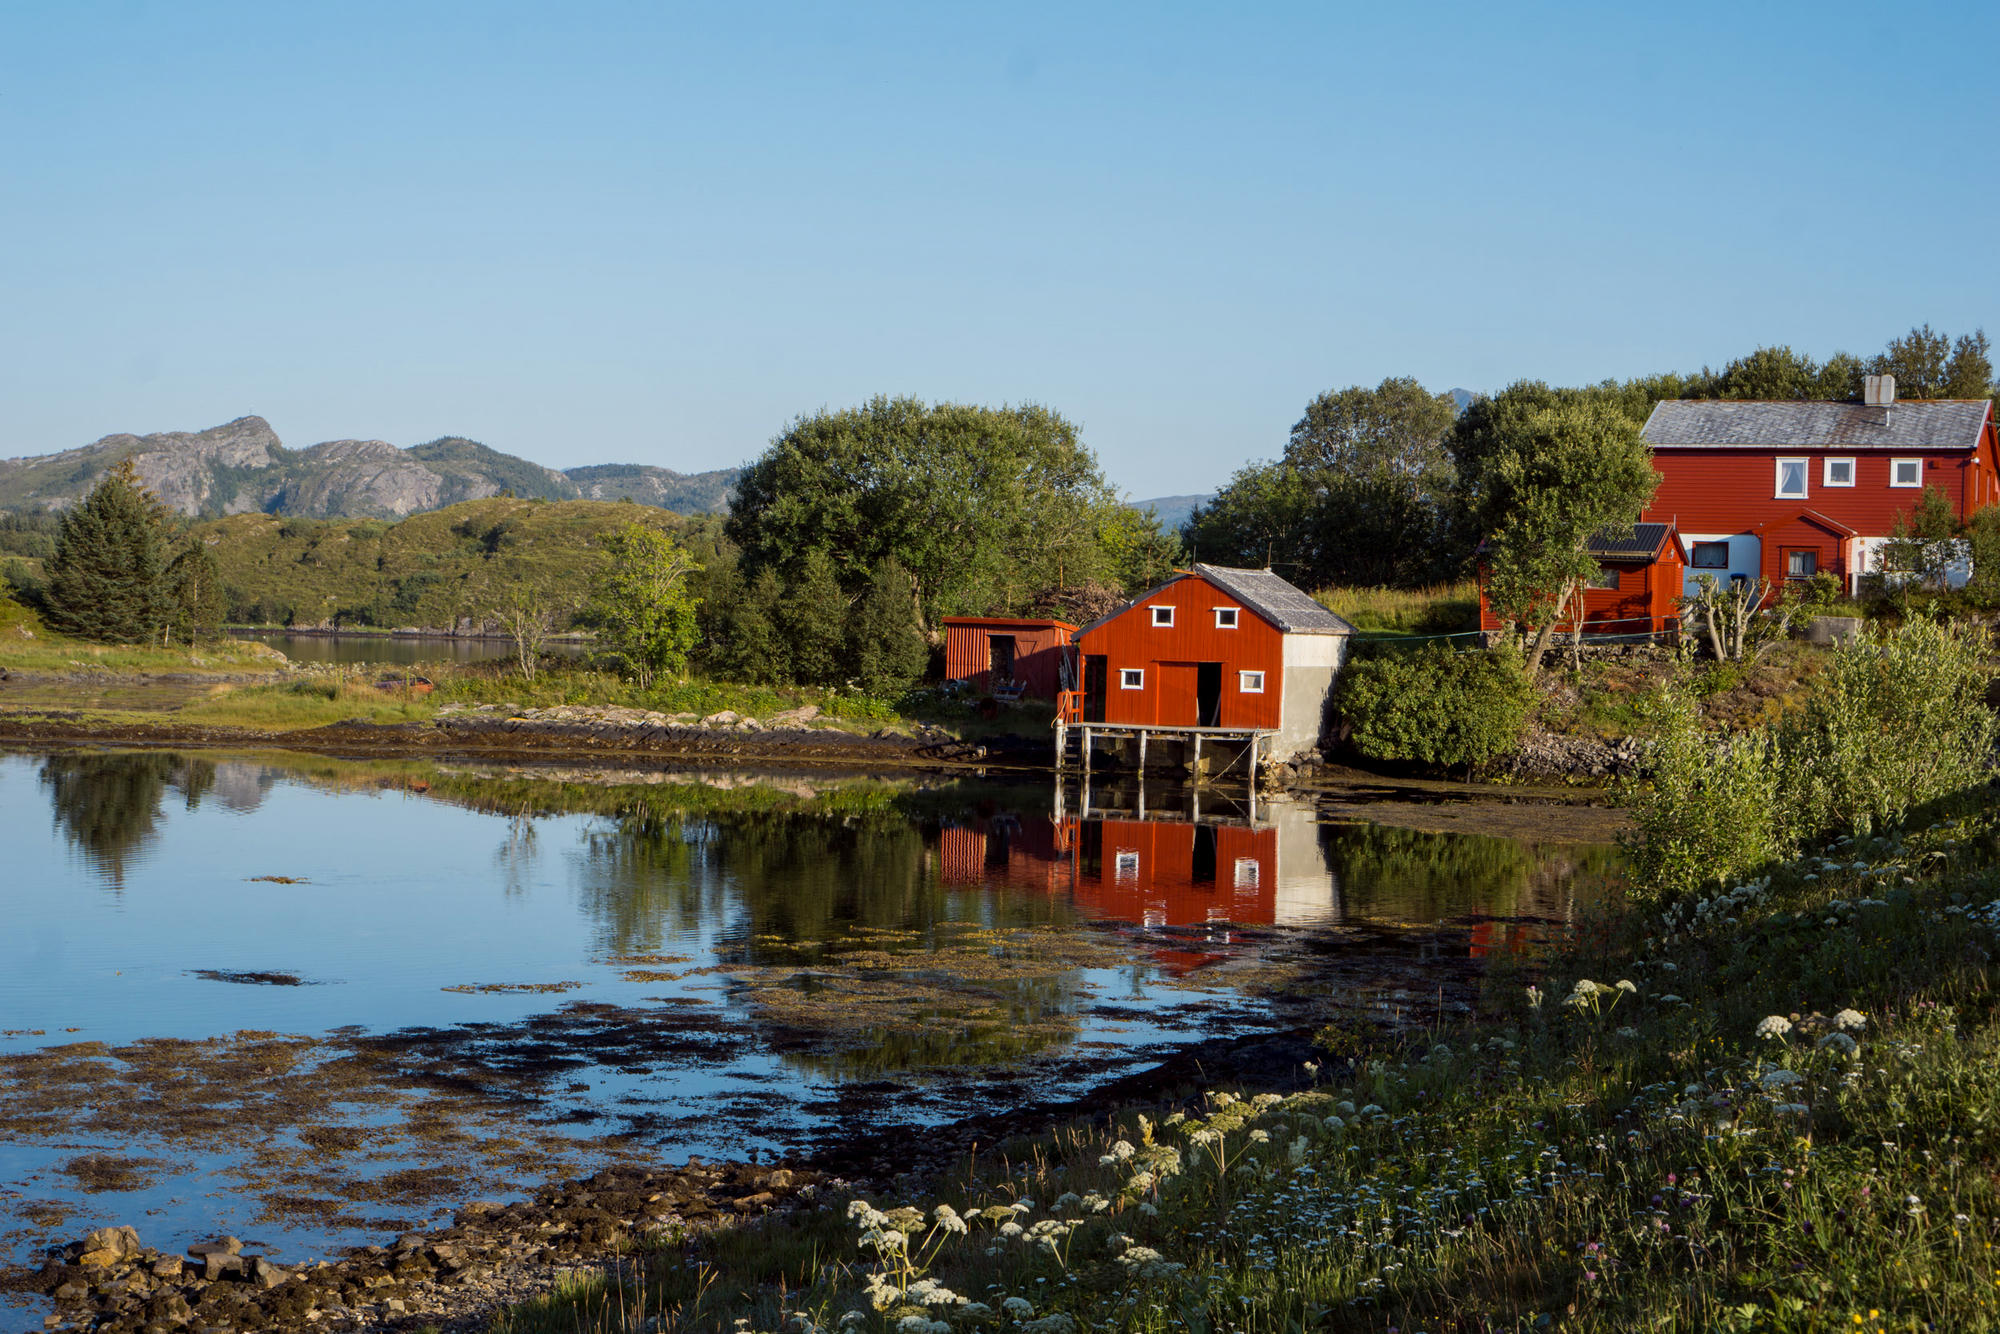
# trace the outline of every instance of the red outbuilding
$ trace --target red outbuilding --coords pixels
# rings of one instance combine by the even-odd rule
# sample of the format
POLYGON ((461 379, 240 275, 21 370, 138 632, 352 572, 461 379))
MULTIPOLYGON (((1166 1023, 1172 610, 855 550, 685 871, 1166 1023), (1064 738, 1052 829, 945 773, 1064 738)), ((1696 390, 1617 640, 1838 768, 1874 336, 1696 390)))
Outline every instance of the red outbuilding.
MULTIPOLYGON (((1698 575, 1709 574, 1721 581, 1769 579, 1774 585, 1832 572, 1853 593, 1864 575, 1881 572, 1879 546, 1893 535, 1897 519, 1913 510, 1929 488, 1941 493, 1961 520, 2000 500, 2000 441, 1990 400, 1896 400, 1893 376, 1870 376, 1864 402, 1669 400, 1656 404, 1643 431, 1662 481, 1643 519, 1676 527, 1688 549, 1683 591, 1692 595, 1698 575)), ((1961 584, 1971 571, 1962 561, 1951 580, 1961 584)))
POLYGON ((1018 688, 1022 693, 1053 700, 1063 687, 1062 674, 1065 655, 1078 627, 1058 620, 987 617, 945 617, 945 679, 982 693, 1018 688))
MULTIPOLYGON (((1628 532, 1607 532, 1594 535, 1585 552, 1599 562, 1600 576, 1582 590, 1583 634, 1593 637, 1662 635, 1678 628, 1679 605, 1684 590, 1685 549, 1671 524, 1639 523, 1628 532)), ((1488 599, 1488 571, 1483 558, 1478 568, 1480 629, 1490 634, 1505 629, 1507 624, 1493 612, 1488 599)), ((1565 619, 1556 626, 1558 633, 1572 633, 1574 620, 1565 619)))
POLYGON ((1077 633, 1076 646, 1081 659, 1081 691, 1066 695, 1060 721, 1080 728, 1088 751, 1094 735, 1136 740, 1141 764, 1147 739, 1175 741, 1198 748, 1206 739, 1246 744, 1254 757, 1286 759, 1319 745, 1329 695, 1354 631, 1350 624, 1271 571, 1197 565, 1077 633))

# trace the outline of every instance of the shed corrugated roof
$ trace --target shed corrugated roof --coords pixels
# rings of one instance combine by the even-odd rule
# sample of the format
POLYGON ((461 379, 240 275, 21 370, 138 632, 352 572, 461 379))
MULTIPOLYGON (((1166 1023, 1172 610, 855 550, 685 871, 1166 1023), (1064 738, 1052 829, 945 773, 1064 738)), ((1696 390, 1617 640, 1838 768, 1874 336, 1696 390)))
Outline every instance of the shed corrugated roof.
POLYGON ((1355 627, 1299 589, 1271 571, 1196 564, 1192 572, 1227 592, 1285 633, 1320 634, 1354 634, 1355 627))
POLYGON ((1602 559, 1636 559, 1651 558, 1658 554, 1672 530, 1672 525, 1664 523, 1638 523, 1628 531, 1619 529, 1601 530, 1590 538, 1585 548, 1586 554, 1602 559))
POLYGON ((1665 400, 1657 403, 1643 429, 1644 440, 1655 448, 1777 448, 1929 452, 1970 450, 1976 446, 1992 405, 1983 400, 1912 400, 1883 407, 1847 402, 1781 401, 1665 400))

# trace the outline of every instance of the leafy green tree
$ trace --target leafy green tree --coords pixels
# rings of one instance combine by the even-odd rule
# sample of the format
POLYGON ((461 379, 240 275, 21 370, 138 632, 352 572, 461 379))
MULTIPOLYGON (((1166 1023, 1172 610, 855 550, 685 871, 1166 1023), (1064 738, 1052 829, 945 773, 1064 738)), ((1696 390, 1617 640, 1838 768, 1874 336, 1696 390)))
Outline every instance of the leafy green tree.
POLYGON ((1317 552, 1316 493, 1307 478, 1281 461, 1245 465, 1207 504, 1198 506, 1190 517, 1185 534, 1194 560, 1255 569, 1273 564, 1294 581, 1311 586, 1321 567, 1317 552))
POLYGON ((811 556, 823 560, 847 599, 860 597, 883 559, 894 558, 915 582, 919 620, 929 641, 940 639, 939 617, 1012 609, 1041 589, 1096 577, 1106 561, 1094 542, 1097 518, 1114 498, 1071 422, 1038 405, 997 408, 877 396, 862 407, 798 418, 740 480, 727 528, 751 577, 770 567, 793 572, 811 556))
POLYGON ((654 526, 635 522, 599 539, 608 559, 592 583, 582 618, 597 630, 602 642, 643 689, 661 674, 680 674, 698 637, 697 602, 687 586, 690 576, 699 568, 692 554, 654 526))
POLYGON ((1518 657, 1508 651, 1458 652, 1439 646, 1421 649, 1385 651, 1351 661, 1341 674, 1337 705, 1349 742, 1359 754, 1374 760, 1414 761, 1437 767, 1470 767, 1515 749, 1521 741, 1532 693, 1518 657))
POLYGON ((2000 605, 2000 506, 1989 506, 1976 513, 1965 528, 1965 539, 1971 566, 1971 577, 1964 591, 1975 606, 1989 610, 2000 605))
POLYGON ((777 570, 768 567, 749 580, 733 563, 711 572, 710 591, 703 607, 707 616, 705 657, 707 672, 720 679, 759 684, 774 684, 791 680, 790 654, 778 624, 786 593, 777 570))
POLYGON ((170 610, 168 633, 191 644, 218 636, 227 610, 218 564, 206 543, 195 537, 174 557, 164 575, 170 610))
POLYGON ((847 651, 847 627, 851 605, 835 574, 833 561, 823 549, 808 550, 785 587, 783 600, 777 609, 776 625, 784 642, 791 680, 806 684, 833 686, 843 684, 850 657, 847 651))
POLYGON ((166 513, 163 505, 141 483, 129 458, 115 465, 84 501, 64 514, 47 572, 46 609, 49 622, 58 631, 94 641, 133 643, 157 638, 169 616, 170 602, 166 579, 166 513))
POLYGON ((1626 412, 1600 399, 1553 390, 1538 382, 1524 382, 1467 408, 1452 437, 1472 529, 1487 537, 1487 596, 1495 613, 1531 634, 1527 666, 1537 674, 1557 623, 1573 613, 1583 584, 1599 572, 1598 562, 1584 552, 1589 539, 1598 532, 1631 528, 1659 483, 1638 426, 1626 412))
POLYGON ((891 558, 880 563, 868 590, 854 608, 848 634, 854 677, 869 694, 894 696, 921 678, 929 665, 930 651, 917 622, 915 592, 911 579, 891 558))
POLYGON ((1981 329, 1953 340, 1947 335, 1933 330, 1927 323, 1890 342, 1884 352, 1870 359, 1867 368, 1870 373, 1895 375, 1898 398, 1927 399, 1973 399, 1990 397, 1995 391, 1989 340, 1981 329))
POLYGON ((1824 364, 1787 346, 1760 347, 1748 355, 1732 362, 1714 377, 1713 392, 1685 396, 1743 400, 1844 400, 1861 396, 1862 361, 1846 353, 1837 353, 1824 364))
POLYGON ((1949 568, 1964 555, 1965 544, 1961 539, 1962 528, 1951 500, 1942 488, 1926 485, 1918 502, 1910 511, 1897 513, 1893 522, 1892 535, 1880 548, 1880 562, 1885 572, 1903 576, 1894 582, 1901 586, 1913 583, 1918 587, 1941 589, 1946 585, 1949 568))

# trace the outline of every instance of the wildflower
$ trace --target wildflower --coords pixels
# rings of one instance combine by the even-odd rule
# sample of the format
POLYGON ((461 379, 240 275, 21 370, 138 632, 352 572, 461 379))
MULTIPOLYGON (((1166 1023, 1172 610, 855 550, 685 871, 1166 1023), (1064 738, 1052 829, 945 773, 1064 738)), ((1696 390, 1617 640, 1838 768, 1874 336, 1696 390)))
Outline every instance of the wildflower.
POLYGON ((1371 1103, 1360 1109, 1360 1115, 1365 1116, 1382 1114, 1383 1110, 1379 1105, 1371 1103))
POLYGON ((1304 1062, 1303 1068, 1309 1077, 1316 1077, 1321 1067, 1318 1063, 1312 1062, 1304 1062))
POLYGON ((1342 1116, 1351 1117, 1356 1114, 1355 1104, 1350 1101, 1342 1101, 1336 1104, 1335 1111, 1342 1116))
POLYGON ((1638 990, 1637 986, 1629 980, 1620 980, 1615 985, 1615 990, 1628 995, 1636 995, 1638 990))
POLYGON ((1815 1044, 1817 1049, 1831 1048, 1841 1055, 1852 1057, 1858 1053, 1859 1045, 1847 1032, 1836 1031, 1825 1035, 1815 1044))
POLYGON ((1057 1312, 1037 1319, 1026 1321, 1020 1327, 1024 1334, 1072 1334, 1076 1327, 1073 1318, 1065 1313, 1057 1312))
POLYGON ((1630 1026, 1624 1026, 1615 1030, 1616 1036, 1630 1040, 1637 1039, 1640 1035, 1638 1029, 1630 1026))
POLYGON ((1267 1131, 1260 1128, 1251 1131, 1249 1138, 1252 1143, 1269 1143, 1271 1137, 1267 1131))
POLYGON ((1777 1069, 1767 1072, 1759 1081, 1761 1087, 1768 1091, 1788 1087, 1804 1082, 1804 1077, 1795 1071, 1784 1069, 1777 1069))
POLYGON ((1158 1207, 1150 1201, 1144 1201, 1139 1206, 1139 1211, 1144 1215, 1150 1217, 1158 1217, 1159 1213, 1158 1207))
POLYGON ((1059 1213, 1073 1206, 1080 1205, 1081 1199, 1075 1192, 1066 1192, 1053 1202, 1051 1210, 1059 1213))
POLYGON ((1754 1036, 1759 1039, 1782 1039, 1791 1031, 1792 1025, 1786 1017, 1779 1015, 1769 1015, 1756 1025, 1754 1036))
POLYGON ((1306 1155, 1307 1143, 1305 1139, 1300 1138, 1293 1140, 1288 1151, 1288 1157, 1291 1164, 1295 1166, 1303 1164, 1306 1155))
POLYGON ((928 1306, 955 1304, 960 1300, 957 1294, 934 1279, 922 1279, 911 1285, 907 1291, 906 1296, 928 1306))
POLYGON ((1844 1031, 1858 1031, 1866 1026, 1867 1020, 1863 1014, 1850 1008, 1840 1010, 1832 1019, 1837 1028, 1844 1031))
POLYGON ((1676 994, 1669 993, 1658 997, 1658 1001, 1663 1004, 1678 1004, 1685 1003, 1681 997, 1676 994))
POLYGON ((857 1308, 844 1313, 838 1323, 838 1328, 843 1330, 855 1328, 867 1324, 868 1316, 866 1312, 857 1308))
POLYGON ((1809 1114, 1811 1107, 1800 1103, 1787 1103, 1777 1105, 1773 1110, 1779 1115, 1794 1115, 1803 1116, 1809 1114))
POLYGON ((1026 1299, 1018 1296, 1012 1296, 1002 1300, 1002 1309, 1008 1314, 1018 1319, 1025 1319, 1033 1315, 1034 1311, 1033 1304, 1026 1299))
POLYGON ((933 1211, 932 1218, 935 1225, 949 1234, 964 1235, 969 1229, 961 1216, 950 1205, 940 1204, 933 1211))
POLYGON ((1341 1117, 1336 1115, 1330 1115, 1323 1120, 1322 1125, 1330 1131, 1339 1131, 1345 1129, 1345 1123, 1341 1117))
POLYGON ((1544 994, 1538 987, 1530 985, 1526 989, 1527 1002, 1531 1010, 1539 1010, 1544 998, 1544 994))
POLYGON ((963 1301, 957 1309, 960 1314, 972 1319, 981 1319, 990 1318, 995 1314, 991 1307, 982 1302, 974 1301, 963 1301))
POLYGON ((1133 1157, 1136 1151, 1133 1145, 1129 1142, 1121 1139, 1113 1144, 1109 1152, 1100 1157, 1100 1165, 1109 1166, 1126 1161, 1133 1157))

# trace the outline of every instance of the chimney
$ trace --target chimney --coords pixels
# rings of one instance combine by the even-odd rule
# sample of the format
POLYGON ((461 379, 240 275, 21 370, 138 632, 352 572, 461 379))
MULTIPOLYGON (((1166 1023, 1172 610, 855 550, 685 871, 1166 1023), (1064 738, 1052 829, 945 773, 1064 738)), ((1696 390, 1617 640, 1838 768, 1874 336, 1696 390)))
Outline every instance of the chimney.
POLYGON ((1871 375, 1864 376, 1864 401, 1867 406, 1889 407, 1893 405, 1895 397, 1895 377, 1891 375, 1871 375))

